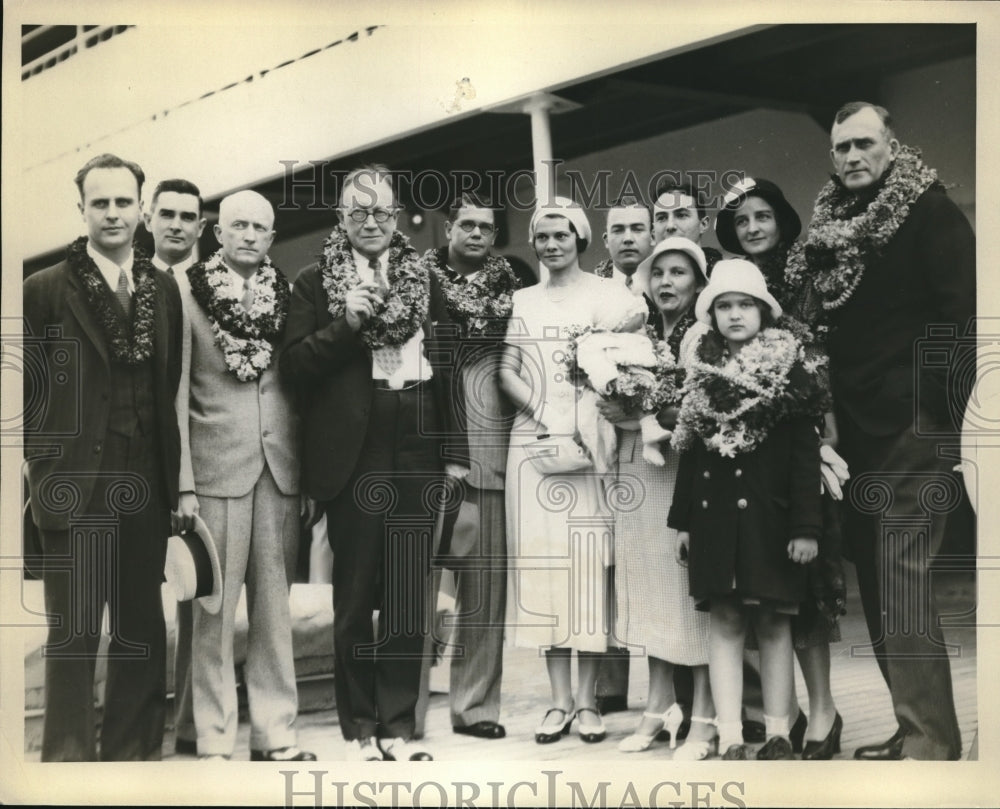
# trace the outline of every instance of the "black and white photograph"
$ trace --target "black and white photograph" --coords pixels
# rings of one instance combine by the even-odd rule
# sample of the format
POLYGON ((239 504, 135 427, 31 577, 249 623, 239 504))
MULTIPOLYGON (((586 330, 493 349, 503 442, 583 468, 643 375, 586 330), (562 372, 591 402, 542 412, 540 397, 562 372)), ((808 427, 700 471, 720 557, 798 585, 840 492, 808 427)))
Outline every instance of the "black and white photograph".
POLYGON ((996 484, 1000 458, 1000 352, 994 187, 1000 9, 983 2, 533 2, 184 2, 5 3, 3 28, 2 451, 0 458, 0 801, 13 804, 486 806, 994 806, 999 789, 995 671, 1000 662, 996 484))

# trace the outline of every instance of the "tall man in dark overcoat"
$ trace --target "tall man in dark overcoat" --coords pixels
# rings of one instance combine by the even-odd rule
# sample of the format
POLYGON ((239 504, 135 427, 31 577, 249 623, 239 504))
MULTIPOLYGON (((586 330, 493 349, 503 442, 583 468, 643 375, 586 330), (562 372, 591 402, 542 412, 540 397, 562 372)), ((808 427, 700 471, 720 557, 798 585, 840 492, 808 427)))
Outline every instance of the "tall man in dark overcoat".
POLYGON ((179 437, 174 405, 181 367, 181 305, 175 280, 133 251, 133 237, 141 214, 142 168, 107 153, 90 160, 75 176, 87 235, 71 243, 66 260, 29 277, 22 286, 27 358, 42 373, 25 375, 25 441, 32 510, 44 552, 44 591, 50 629, 45 650, 45 709, 42 761, 159 760, 165 721, 165 631, 161 589, 171 510, 177 503, 179 437), (105 604, 109 612, 111 634, 99 745, 94 699, 95 667, 105 604))
POLYGON ((956 507, 961 498, 944 445, 955 446, 968 394, 952 371, 962 359, 963 342, 976 311, 974 234, 968 222, 916 150, 899 144, 887 110, 862 101, 845 105, 835 117, 831 133, 831 156, 837 174, 820 193, 803 250, 792 253, 789 270, 805 278, 810 302, 828 315, 828 348, 840 451, 850 467, 851 479, 845 498, 844 541, 857 569, 862 603, 876 657, 892 697, 898 728, 887 742, 857 749, 855 758, 951 760, 961 756, 961 740, 954 705, 948 652, 942 638, 929 569, 941 544, 950 501, 956 507), (934 342, 934 359, 922 360, 921 344, 934 342))

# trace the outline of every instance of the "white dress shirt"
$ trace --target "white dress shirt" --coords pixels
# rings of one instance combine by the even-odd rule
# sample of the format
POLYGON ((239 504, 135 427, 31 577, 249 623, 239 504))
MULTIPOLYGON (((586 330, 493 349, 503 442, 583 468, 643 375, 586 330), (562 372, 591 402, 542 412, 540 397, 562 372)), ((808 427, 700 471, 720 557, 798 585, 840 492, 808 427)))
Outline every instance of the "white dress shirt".
POLYGON ((193 251, 186 259, 174 264, 169 264, 156 255, 152 259, 152 264, 158 269, 165 271, 171 268, 175 276, 181 273, 186 273, 186 270, 195 263, 195 257, 193 251))
POLYGON ((132 272, 134 260, 134 251, 130 251, 126 260, 120 265, 96 251, 88 239, 86 250, 88 254, 94 261, 112 292, 116 292, 118 286, 121 270, 124 269, 126 274, 129 294, 133 296, 135 289, 135 284, 132 272))
MULTIPOLYGON (((401 366, 390 376, 380 366, 378 362, 373 363, 372 378, 378 380, 386 380, 392 388, 400 388, 405 381, 428 380, 433 377, 433 369, 424 356, 423 347, 424 334, 421 326, 408 341, 399 347, 402 360, 401 366)), ((356 268, 363 283, 377 284, 373 270, 369 266, 369 258, 352 248, 356 268)), ((377 259, 382 273, 388 283, 388 251, 381 254, 377 259)))
POLYGON ((639 273, 638 268, 632 275, 633 282, 631 287, 627 286, 628 275, 623 272, 616 266, 612 264, 612 279, 631 290, 634 295, 640 296, 644 294, 646 285, 642 277, 639 273))

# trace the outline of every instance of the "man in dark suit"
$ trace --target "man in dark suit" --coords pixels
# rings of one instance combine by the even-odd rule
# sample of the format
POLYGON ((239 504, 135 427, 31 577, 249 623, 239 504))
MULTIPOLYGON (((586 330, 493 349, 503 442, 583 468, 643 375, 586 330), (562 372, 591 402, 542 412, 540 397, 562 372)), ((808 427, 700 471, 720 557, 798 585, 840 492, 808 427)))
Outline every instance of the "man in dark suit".
MULTIPOLYGON (((207 222, 203 215, 203 203, 198 186, 185 179, 168 179, 159 183, 154 190, 149 208, 144 215, 145 228, 152 234, 154 246, 153 266, 177 278, 184 278, 183 273, 198 260, 194 249, 207 222)), ((194 756, 197 752, 196 732, 194 723, 191 675, 191 657, 192 601, 179 601, 177 605, 174 668, 174 705, 175 753, 194 756)), ((189 517, 173 527, 177 529, 189 529, 194 525, 189 517)))
POLYGON ((424 641, 430 615, 429 560, 434 514, 433 491, 444 487, 445 474, 459 478, 468 472, 467 445, 455 419, 463 397, 451 384, 455 329, 451 326, 439 283, 396 227, 399 209, 386 167, 377 166, 353 171, 345 179, 338 210, 339 224, 329 236, 319 265, 302 271, 294 285, 281 370, 298 388, 303 418, 303 484, 307 495, 324 504, 334 556, 334 632, 336 704, 349 758, 360 760, 427 760, 431 755, 413 740, 424 641), (372 613, 379 611, 379 638, 373 636, 372 613))
POLYGON ((42 749, 42 761, 119 760, 159 760, 165 717, 165 628, 160 591, 171 510, 177 503, 179 437, 173 404, 180 376, 181 305, 175 281, 132 250, 133 237, 141 212, 142 170, 135 164, 107 153, 89 161, 75 177, 81 196, 79 207, 89 234, 71 244, 67 259, 26 279, 23 290, 27 356, 45 374, 25 377, 25 442, 33 516, 43 543, 45 600, 50 626, 45 653, 46 705, 42 749), (108 605, 111 633, 99 751, 95 731, 94 676, 104 605, 108 605), (78 381, 72 395, 52 395, 44 380, 61 380, 68 373, 78 381))
POLYGON ((891 694, 899 728, 887 742, 857 749, 855 758, 951 760, 961 756, 961 739, 954 706, 948 652, 942 639, 929 569, 940 546, 948 510, 961 502, 961 491, 951 472, 954 461, 938 452, 946 443, 955 447, 968 393, 953 370, 969 360, 961 346, 976 310, 974 234, 967 220, 914 149, 899 145, 886 109, 856 101, 838 111, 831 132, 831 155, 837 175, 820 193, 803 251, 790 259, 790 269, 806 278, 810 295, 829 315, 828 347, 839 447, 852 472, 845 499, 844 542, 857 570, 861 598, 876 657, 891 694), (914 361, 932 326, 935 358, 925 364, 914 361))

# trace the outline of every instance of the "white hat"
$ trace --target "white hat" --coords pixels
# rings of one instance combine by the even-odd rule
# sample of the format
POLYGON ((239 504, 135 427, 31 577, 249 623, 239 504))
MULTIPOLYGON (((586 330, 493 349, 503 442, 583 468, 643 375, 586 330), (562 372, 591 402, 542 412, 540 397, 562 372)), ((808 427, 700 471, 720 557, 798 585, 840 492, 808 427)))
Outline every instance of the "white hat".
POLYGON ((745 259, 736 258, 717 261, 708 284, 700 294, 695 305, 695 313, 698 320, 711 325, 710 310, 713 302, 718 296, 731 292, 737 292, 752 296, 768 304, 775 320, 782 315, 781 306, 768 290, 764 277, 756 265, 745 259))
POLYGON ((568 197, 555 196, 551 202, 538 207, 532 217, 529 226, 529 242, 534 240, 535 229, 539 220, 547 216, 557 216, 564 217, 570 221, 574 227, 578 236, 585 242, 584 250, 591 243, 592 233, 586 214, 580 205, 568 197))
POLYGON ((216 614, 221 607, 222 595, 222 573, 218 553, 213 539, 203 520, 196 514, 194 520, 194 529, 168 538, 167 551, 164 568, 164 578, 174 591, 178 601, 189 601, 198 597, 203 608, 209 613, 216 614))
POLYGON ((689 256, 695 263, 700 273, 702 283, 707 283, 707 262, 703 251, 699 245, 685 237, 673 236, 658 242, 649 256, 639 264, 637 271, 642 273, 648 278, 653 263, 658 256, 669 251, 682 252, 689 256))

